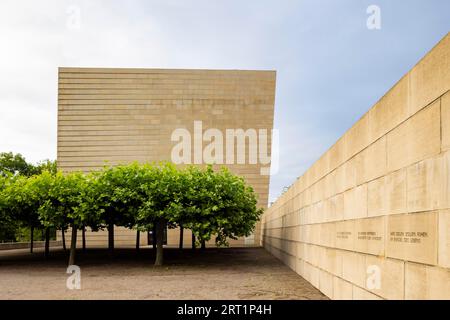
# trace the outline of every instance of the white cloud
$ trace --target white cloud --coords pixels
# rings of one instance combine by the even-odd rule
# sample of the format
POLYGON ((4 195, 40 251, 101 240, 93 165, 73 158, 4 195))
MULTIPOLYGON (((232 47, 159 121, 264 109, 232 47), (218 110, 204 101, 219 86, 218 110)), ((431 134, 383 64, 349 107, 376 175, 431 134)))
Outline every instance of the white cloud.
POLYGON ((426 4, 419 0, 411 0, 408 6, 385 0, 379 0, 385 25, 376 33, 368 31, 365 25, 367 6, 359 1, 295 1, 245 0, 212 1, 208 0, 123 1, 1 0, 0 8, 0 151, 22 152, 31 162, 56 157, 57 66, 249 69, 274 69, 278 71, 275 127, 280 128, 281 149, 280 172, 271 179, 271 200, 281 192, 282 187, 290 184, 303 172, 364 112, 380 97, 428 50, 448 31, 449 2, 436 0, 426 4), (80 29, 67 28, 71 13, 67 11, 72 5, 80 8, 80 29))

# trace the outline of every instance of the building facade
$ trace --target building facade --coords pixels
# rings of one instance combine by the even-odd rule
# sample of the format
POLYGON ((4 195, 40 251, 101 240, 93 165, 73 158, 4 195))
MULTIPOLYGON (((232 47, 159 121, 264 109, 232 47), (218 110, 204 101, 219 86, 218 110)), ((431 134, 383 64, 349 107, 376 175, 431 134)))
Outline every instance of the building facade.
MULTIPOLYGON (((267 208, 268 196, 271 144, 271 132, 273 125, 276 73, 272 71, 207 70, 79 68, 59 68, 58 85, 58 147, 57 158, 58 168, 65 172, 100 170, 103 166, 134 162, 170 161, 181 165, 188 164, 203 165, 213 162, 215 167, 226 166, 234 173, 243 177, 254 189, 258 196, 258 207, 267 208)), ((115 240, 116 246, 135 246, 136 232, 116 226, 115 240)), ((87 246, 102 247, 107 245, 107 231, 87 232, 87 246)), ((229 242, 235 246, 260 245, 260 225, 258 224, 253 236, 229 242)), ((179 230, 168 230, 167 245, 177 246, 179 241, 179 230)), ((184 234, 186 243, 190 242, 191 234, 187 229, 184 234)), ((141 234, 141 245, 147 245, 147 235, 141 234)))

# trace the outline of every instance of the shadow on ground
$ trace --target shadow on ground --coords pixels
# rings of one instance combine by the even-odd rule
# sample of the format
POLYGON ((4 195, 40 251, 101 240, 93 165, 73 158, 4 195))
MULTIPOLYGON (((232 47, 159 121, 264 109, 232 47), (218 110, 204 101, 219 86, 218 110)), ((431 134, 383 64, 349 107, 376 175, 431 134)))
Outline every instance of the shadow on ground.
POLYGON ((66 273, 68 253, 60 249, 53 249, 49 258, 45 260, 41 249, 32 254, 25 250, 16 250, 0 251, 0 299, 327 299, 319 291, 262 248, 215 248, 207 249, 203 252, 190 250, 166 249, 164 253, 165 263, 164 267, 153 267, 154 253, 151 248, 143 248, 138 252, 134 249, 116 249, 112 257, 106 249, 90 249, 85 252, 77 251, 77 264, 81 269, 81 290, 69 290, 66 286, 68 275, 66 273))

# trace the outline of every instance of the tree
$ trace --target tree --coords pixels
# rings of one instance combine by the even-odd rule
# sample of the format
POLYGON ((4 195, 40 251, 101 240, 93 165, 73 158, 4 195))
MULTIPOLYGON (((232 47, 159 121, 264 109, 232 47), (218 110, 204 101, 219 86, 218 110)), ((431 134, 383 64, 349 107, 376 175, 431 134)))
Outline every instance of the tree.
POLYGON ((156 245, 157 249, 155 262, 155 266, 161 266, 163 263, 163 251, 164 231, 168 226, 173 227, 179 225, 182 220, 182 209, 181 200, 184 189, 183 184, 182 174, 173 164, 165 163, 161 163, 158 165, 143 165, 143 174, 140 187, 142 203, 138 209, 137 224, 142 227, 156 226, 156 245))
POLYGON ((91 188, 92 193, 90 205, 94 208, 97 214, 95 220, 99 222, 101 228, 108 228, 108 245, 111 255, 114 249, 114 226, 123 226, 131 229, 136 226, 136 213, 142 201, 140 194, 140 188, 142 184, 143 167, 136 163, 127 165, 123 165, 112 167, 105 167, 103 171, 99 172, 93 174, 95 178, 92 182, 93 184, 91 188))
POLYGON ((227 238, 235 239, 240 236, 247 236, 251 234, 257 221, 262 213, 262 209, 257 209, 256 205, 257 201, 253 189, 247 185, 243 179, 232 174, 226 169, 216 172, 209 166, 205 169, 194 167, 188 167, 184 169, 178 169, 170 164, 161 164, 157 167, 152 167, 146 172, 151 172, 148 179, 144 179, 142 186, 145 190, 143 205, 139 208, 138 222, 146 224, 157 224, 157 253, 155 262, 157 266, 163 264, 163 231, 166 226, 174 227, 182 225, 191 229, 197 240, 200 243, 210 240, 212 236, 216 235, 216 242, 217 246, 228 245, 227 238))
MULTIPOLYGON (((41 223, 39 219, 38 210, 40 203, 40 191, 35 189, 34 181, 36 177, 27 177, 19 175, 11 176, 10 182, 6 184, 5 189, 4 187, 2 198, 3 206, 6 207, 9 212, 10 218, 17 226, 26 226, 31 228, 32 234, 34 229, 42 227, 41 223)), ((30 250, 33 251, 33 234, 31 240, 31 245, 30 250)))
POLYGON ((34 172, 34 168, 32 164, 27 163, 24 157, 20 154, 14 154, 11 152, 7 153, 3 152, 4 153, 0 153, 0 175, 5 176, 9 175, 7 174, 14 175, 19 174, 27 176, 31 176, 34 172))
POLYGON ((244 179, 232 174, 226 167, 217 172, 209 165, 206 169, 201 169, 197 167, 189 167, 186 173, 189 187, 184 194, 183 202, 185 209, 187 222, 184 225, 189 225, 193 232, 199 243, 203 244, 215 235, 216 237, 215 241, 218 246, 224 246, 228 245, 227 238, 236 239, 241 236, 249 236, 253 230, 263 211, 262 209, 257 209, 257 201, 256 196, 252 188, 245 183, 244 179))
POLYGON ((37 175, 45 171, 47 171, 55 175, 57 171, 57 166, 56 161, 46 160, 40 162, 36 165, 27 162, 25 158, 19 153, 15 154, 11 152, 4 152, 0 154, 0 175, 4 177, 10 175, 19 175, 28 176, 37 175))
POLYGON ((78 173, 65 174, 45 169, 39 174, 28 177, 7 172, 0 180, 0 221, 6 224, 14 222, 29 226, 46 228, 46 255, 49 250, 49 228, 64 230, 71 226, 72 230, 69 264, 74 264, 76 248, 77 230, 89 227, 94 231, 104 228, 109 229, 109 249, 113 250, 113 226, 117 225, 140 231, 156 230, 156 252, 155 266, 163 265, 163 241, 166 228, 185 227, 192 230, 193 236, 204 248, 204 243, 214 237, 218 246, 228 245, 227 239, 248 236, 252 231, 262 212, 256 205, 257 201, 253 190, 243 179, 232 174, 226 168, 215 172, 211 166, 205 168, 191 167, 180 169, 169 163, 145 164, 132 163, 132 164, 105 168, 101 171, 88 174, 78 173))
MULTIPOLYGON (((21 154, 14 154, 11 152, 7 153, 0 153, 0 177, 7 177, 11 179, 16 176, 23 176, 28 177, 42 173, 44 170, 55 174, 57 170, 55 161, 46 160, 39 163, 36 166, 27 162, 21 154)), ((0 226, 0 239, 16 241, 25 239, 30 241, 30 251, 33 252, 33 241, 35 237, 34 229, 39 226, 36 224, 30 224, 24 221, 18 220, 21 216, 16 212, 16 216, 10 223, 0 226), (29 237, 25 234, 28 232, 32 233, 29 237)), ((49 232, 47 232, 46 241, 48 245, 49 232)), ((15 204, 20 205, 20 202, 15 204)), ((10 191, 14 191, 12 188, 10 191)))
POLYGON ((31 165, 32 167, 32 174, 40 174, 44 172, 48 172, 53 175, 54 175, 58 172, 57 165, 56 161, 49 160, 45 160, 40 162, 36 165, 31 165))
POLYGON ((257 207, 257 198, 252 187, 246 184, 243 178, 232 174, 227 168, 223 168, 220 173, 216 175, 216 181, 215 186, 216 194, 221 195, 220 199, 216 205, 218 208, 216 212, 217 233, 216 242, 219 245, 228 245, 227 238, 236 239, 239 237, 249 236, 254 230, 256 224, 263 213, 263 209, 257 207))
POLYGON ((5 196, 6 198, 5 190, 12 181, 12 176, 6 176, 0 175, 0 239, 8 241, 15 241, 15 232, 17 228, 17 223, 12 219, 11 212, 8 207, 6 200, 5 196))
MULTIPOLYGON (((68 174, 64 174, 60 172, 53 174, 47 171, 45 171, 34 178, 35 190, 39 190, 40 195, 39 216, 40 221, 47 229, 52 228, 64 230, 70 225, 72 228, 72 233, 70 257, 69 265, 74 264, 75 260, 76 241, 77 229, 84 225, 85 222, 90 220, 85 211, 85 206, 81 205, 85 202, 85 194, 89 186, 86 175, 77 172, 68 174)), ((48 244, 46 244, 46 250, 48 255, 48 244)))

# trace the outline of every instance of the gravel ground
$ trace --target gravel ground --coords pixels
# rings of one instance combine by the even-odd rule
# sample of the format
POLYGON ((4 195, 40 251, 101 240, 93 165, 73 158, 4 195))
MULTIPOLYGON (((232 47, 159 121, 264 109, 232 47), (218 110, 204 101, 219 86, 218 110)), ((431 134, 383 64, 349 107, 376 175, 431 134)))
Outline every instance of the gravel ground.
POLYGON ((94 249, 77 253, 77 263, 81 269, 81 290, 67 290, 66 281, 69 276, 66 272, 67 253, 59 249, 53 249, 48 260, 44 259, 41 248, 32 254, 25 250, 16 250, 0 251, 0 299, 251 299, 327 299, 324 295, 262 248, 242 248, 208 249, 204 252, 187 250, 165 249, 165 267, 152 267, 154 256, 151 249, 143 248, 139 253, 131 249, 117 249, 113 257, 109 257, 106 250, 94 249))

